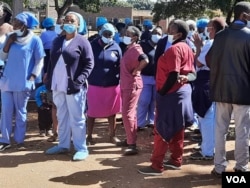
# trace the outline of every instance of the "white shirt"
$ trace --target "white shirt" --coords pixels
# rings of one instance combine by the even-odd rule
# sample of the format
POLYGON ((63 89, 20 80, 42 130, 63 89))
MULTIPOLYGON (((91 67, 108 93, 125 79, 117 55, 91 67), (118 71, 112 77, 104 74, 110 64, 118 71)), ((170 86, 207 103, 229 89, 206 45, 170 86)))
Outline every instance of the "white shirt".
MULTIPOLYGON (((51 90, 55 91, 59 91, 67 93, 68 81, 68 77, 66 67, 66 65, 62 56, 61 54, 56 65, 54 69, 53 75, 52 77, 52 81, 51 90)), ((62 51, 67 47, 72 40, 72 39, 67 41, 65 40, 64 40, 62 48, 62 51)))
POLYGON ((202 70, 210 70, 208 66, 207 68, 206 59, 205 60, 206 55, 211 47, 213 43, 213 39, 209 40, 207 40, 207 41, 202 48, 200 54, 197 59, 200 63, 204 65, 204 66, 201 67, 196 69, 197 71, 202 70))

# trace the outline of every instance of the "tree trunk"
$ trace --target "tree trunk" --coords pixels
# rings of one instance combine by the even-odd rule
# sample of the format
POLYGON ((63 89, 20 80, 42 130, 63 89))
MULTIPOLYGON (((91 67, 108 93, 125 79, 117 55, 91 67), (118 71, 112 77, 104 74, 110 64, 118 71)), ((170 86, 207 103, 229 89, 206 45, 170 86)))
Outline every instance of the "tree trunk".
POLYGON ((73 0, 66 0, 63 5, 64 6, 60 7, 59 6, 58 0, 54 0, 55 2, 55 9, 56 11, 58 16, 57 17, 58 20, 63 16, 68 7, 72 5, 73 4, 73 0))

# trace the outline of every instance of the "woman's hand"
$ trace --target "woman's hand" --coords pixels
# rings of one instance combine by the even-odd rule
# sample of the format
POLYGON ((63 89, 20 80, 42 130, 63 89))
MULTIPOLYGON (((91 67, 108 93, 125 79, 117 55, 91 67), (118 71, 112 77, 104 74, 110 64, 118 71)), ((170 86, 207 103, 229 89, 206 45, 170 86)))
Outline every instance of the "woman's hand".
POLYGON ((140 71, 137 69, 135 69, 132 73, 133 76, 140 76, 141 75, 141 71, 140 71))
POLYGON ((3 49, 3 52, 8 53, 11 45, 13 44, 11 43, 13 43, 17 40, 17 36, 16 33, 13 33, 10 35, 9 36, 3 49))
POLYGON ((178 79, 178 83, 182 84, 182 85, 188 82, 189 81, 187 76, 185 75, 179 75, 178 79))

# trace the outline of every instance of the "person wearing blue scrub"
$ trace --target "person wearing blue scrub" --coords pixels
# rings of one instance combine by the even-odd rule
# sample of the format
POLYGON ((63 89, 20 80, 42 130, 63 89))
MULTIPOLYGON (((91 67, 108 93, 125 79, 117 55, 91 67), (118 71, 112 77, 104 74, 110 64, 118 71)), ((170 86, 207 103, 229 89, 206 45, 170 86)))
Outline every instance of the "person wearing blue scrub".
POLYGON ((142 48, 144 53, 148 56, 149 60, 149 62, 145 68, 141 71, 141 74, 143 82, 143 88, 138 102, 137 111, 137 119, 138 125, 137 129, 138 131, 146 127, 147 126, 152 128, 154 124, 155 114, 155 102, 156 104, 155 98, 156 94, 155 77, 155 71, 156 73, 154 59, 156 47, 158 42, 161 38, 163 33, 161 27, 157 26, 158 27, 154 28, 151 34, 151 38, 150 39, 141 41, 140 44, 142 48))
POLYGON ((9 35, 3 48, 0 52, 0 58, 6 63, 3 75, 0 80, 1 98, 1 106, 2 110, 1 117, 1 131, 2 135, 0 138, 0 151, 4 151, 6 149, 11 147, 11 135, 14 130, 14 140, 17 144, 18 149, 22 150, 26 149, 23 144, 25 139, 27 115, 27 104, 32 90, 35 90, 35 80, 41 73, 43 65, 43 61, 45 54, 41 39, 30 30, 30 28, 34 28, 39 24, 38 20, 30 13, 23 12, 19 14, 14 18, 12 23, 14 32, 9 35), (15 125, 13 130, 12 121, 13 115, 15 115, 15 125))

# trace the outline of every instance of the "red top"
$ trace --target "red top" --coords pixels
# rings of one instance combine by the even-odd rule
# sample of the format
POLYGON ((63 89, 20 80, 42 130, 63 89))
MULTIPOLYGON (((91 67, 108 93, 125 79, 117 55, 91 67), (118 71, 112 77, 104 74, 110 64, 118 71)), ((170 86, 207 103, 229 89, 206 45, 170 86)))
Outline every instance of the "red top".
MULTIPOLYGON (((170 72, 177 72, 181 75, 186 75, 191 72, 195 72, 194 63, 194 55, 190 47, 184 42, 178 42, 170 47, 167 51, 165 51, 163 55, 159 58, 157 66, 156 81, 156 88, 158 92, 161 88, 162 88, 168 77, 170 72)), ((174 85, 168 92, 169 93, 173 92, 179 89, 179 88, 183 85, 177 82, 174 85)))

